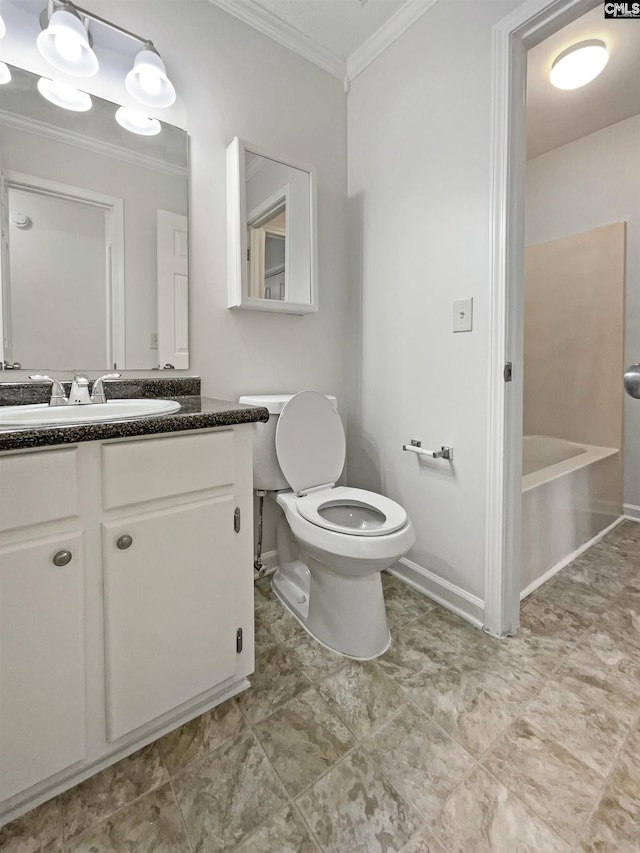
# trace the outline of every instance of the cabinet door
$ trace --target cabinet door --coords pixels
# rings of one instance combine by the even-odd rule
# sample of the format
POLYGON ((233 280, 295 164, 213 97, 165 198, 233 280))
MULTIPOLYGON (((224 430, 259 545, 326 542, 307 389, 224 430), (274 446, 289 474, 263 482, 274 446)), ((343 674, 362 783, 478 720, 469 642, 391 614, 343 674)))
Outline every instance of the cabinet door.
MULTIPOLYGON (((85 719, 84 590, 81 533, 43 539, 5 548, 0 551, 0 768, 0 799, 8 798, 86 757, 85 719), (54 557, 61 552, 70 552, 72 556, 67 565, 54 565, 54 557)), ((58 556, 57 562, 63 562, 66 556, 58 556)))
POLYGON ((234 557, 233 500, 230 495, 193 504, 136 516, 103 525, 108 738, 112 741, 169 711, 235 674, 236 664, 235 633, 237 629, 234 557))

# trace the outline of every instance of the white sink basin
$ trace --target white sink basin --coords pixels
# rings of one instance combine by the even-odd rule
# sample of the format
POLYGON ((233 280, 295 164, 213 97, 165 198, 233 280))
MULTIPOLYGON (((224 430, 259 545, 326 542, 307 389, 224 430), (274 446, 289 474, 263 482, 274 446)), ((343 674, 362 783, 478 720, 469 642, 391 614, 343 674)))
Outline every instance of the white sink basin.
POLYGON ((168 414, 180 410, 180 404, 174 401, 154 399, 124 399, 108 401, 104 403, 81 405, 72 405, 51 407, 47 404, 25 405, 0 407, 0 427, 19 427, 99 423, 138 419, 168 414))

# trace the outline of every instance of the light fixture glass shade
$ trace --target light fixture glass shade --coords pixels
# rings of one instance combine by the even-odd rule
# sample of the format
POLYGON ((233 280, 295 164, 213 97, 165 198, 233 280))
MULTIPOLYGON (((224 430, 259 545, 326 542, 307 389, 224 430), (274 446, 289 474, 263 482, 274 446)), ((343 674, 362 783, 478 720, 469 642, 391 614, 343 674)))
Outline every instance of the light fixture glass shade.
POLYGON ((6 26, 3 19, 1 15, 0 16, 0 38, 4 37, 6 33, 6 26))
POLYGON ((575 44, 557 56, 553 63, 550 75, 550 81, 555 87, 566 90, 576 89, 587 84, 600 74, 608 62, 609 54, 604 41, 593 39, 575 44))
POLYGON ((165 66, 161 58, 153 47, 146 46, 136 54, 133 67, 126 77, 125 82, 127 91, 139 102, 150 107, 168 107, 176 101, 176 92, 167 75, 165 66))
POLYGON ((157 119, 149 117, 137 110, 123 106, 117 110, 115 116, 116 120, 120 126, 129 131, 140 135, 149 136, 153 136, 161 133, 161 124, 157 119))
POLYGON ((6 63, 0 61, 0 85, 6 84, 10 82, 12 78, 11 72, 9 68, 6 63))
POLYGON ((65 109, 77 112, 85 112, 92 108, 92 100, 88 93, 82 92, 67 84, 45 78, 39 78, 37 86, 38 90, 45 99, 56 105, 65 109))
POLYGON ((51 16, 47 27, 38 35, 37 46, 40 53, 53 67, 72 76, 89 77, 97 73, 99 66, 98 60, 90 44, 88 34, 80 18, 72 11, 68 9, 57 9, 51 16))

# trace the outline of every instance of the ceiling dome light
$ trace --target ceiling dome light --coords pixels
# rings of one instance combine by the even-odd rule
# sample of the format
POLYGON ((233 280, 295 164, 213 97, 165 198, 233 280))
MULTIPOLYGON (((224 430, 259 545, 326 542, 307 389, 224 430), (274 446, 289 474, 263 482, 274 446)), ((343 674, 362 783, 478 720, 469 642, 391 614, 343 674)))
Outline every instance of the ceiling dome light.
POLYGON ((98 60, 90 44, 89 36, 82 21, 74 10, 70 6, 54 11, 49 20, 48 25, 39 35, 37 39, 37 47, 42 56, 55 68, 70 75, 81 77, 90 77, 97 73, 99 66, 98 60))
POLYGON ((38 90, 43 97, 58 107, 77 112, 84 112, 90 110, 92 106, 92 101, 90 95, 60 81, 55 81, 45 78, 39 78, 37 86, 38 90))
POLYGON ((572 46, 558 55, 553 63, 550 75, 550 81, 555 87, 566 90, 576 89, 589 83, 600 74, 608 62, 609 54, 604 41, 593 39, 580 42, 572 46))
POLYGON ((176 99, 175 90, 167 75, 164 63, 155 49, 152 45, 146 45, 143 49, 139 51, 135 58, 133 67, 126 77, 125 84, 128 91, 138 102, 150 107, 167 107, 173 104, 176 99))
POLYGON ((6 63, 0 61, 0 85, 6 84, 10 82, 12 78, 10 70, 6 63))
POLYGON ((120 126, 129 131, 140 135, 149 136, 153 136, 161 133, 161 124, 157 119, 149 117, 137 110, 123 106, 117 110, 115 116, 116 120, 120 126))

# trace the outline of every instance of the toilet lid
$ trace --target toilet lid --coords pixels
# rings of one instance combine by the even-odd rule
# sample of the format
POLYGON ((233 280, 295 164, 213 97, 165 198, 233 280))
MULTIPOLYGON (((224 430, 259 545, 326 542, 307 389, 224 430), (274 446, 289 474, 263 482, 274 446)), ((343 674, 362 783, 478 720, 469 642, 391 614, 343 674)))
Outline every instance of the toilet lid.
POLYGON ((306 391, 296 394, 286 403, 278 419, 275 441, 277 458, 286 480, 297 494, 314 487, 336 482, 342 471, 345 459, 345 435, 340 416, 326 396, 314 391, 306 391))

